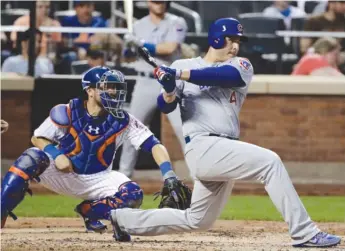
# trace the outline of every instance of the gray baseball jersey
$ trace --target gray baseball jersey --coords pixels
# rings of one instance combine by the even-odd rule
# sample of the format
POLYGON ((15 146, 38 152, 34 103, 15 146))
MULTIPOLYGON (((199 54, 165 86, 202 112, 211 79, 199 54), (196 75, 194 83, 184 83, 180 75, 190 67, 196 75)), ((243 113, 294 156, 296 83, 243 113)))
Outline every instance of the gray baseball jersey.
MULTIPOLYGON (((180 44, 184 41, 186 35, 187 27, 185 20, 182 18, 166 12, 164 19, 157 25, 152 22, 149 16, 147 16, 138 21, 134 25, 134 34, 137 38, 142 39, 149 43, 159 44, 165 42, 176 42, 180 44)), ((130 113, 132 114, 145 124, 150 124, 151 119, 157 107, 156 102, 156 98, 159 94, 160 88, 155 79, 142 77, 137 82, 134 89, 130 106, 130 113)), ((124 144, 120 164, 120 171, 128 176, 132 175, 136 162, 138 153, 128 142, 124 144)), ((182 127, 179 110, 177 109, 168 115, 169 120, 182 146, 184 146, 184 141, 182 133, 182 127)), ((157 62, 160 66, 162 64, 169 65, 181 56, 181 48, 179 47, 171 56, 162 56, 156 55, 157 62)), ((138 60, 127 65, 129 67, 135 68, 136 70, 152 73, 152 67, 139 57, 138 60)))
MULTIPOLYGON (((211 227, 224 208, 236 180, 257 180, 264 184, 265 188, 271 199, 289 226, 289 231, 294 244, 299 244, 308 241, 320 231, 316 225, 310 218, 295 190, 287 172, 281 160, 277 154, 267 149, 251 144, 237 140, 233 140, 223 137, 210 136, 209 133, 221 133, 235 137, 239 137, 239 112, 246 96, 253 73, 253 68, 247 59, 236 57, 226 62, 212 65, 216 67, 225 64, 230 64, 238 69, 246 86, 239 88, 201 87, 185 81, 177 81, 177 93, 181 100, 180 106, 182 115, 184 136, 191 136, 185 147, 185 159, 189 168, 191 176, 194 180, 194 186, 191 207, 184 211, 167 208, 146 210, 134 209, 117 209, 112 212, 120 228, 134 235, 155 235, 205 230, 211 227)), ((172 68, 189 69, 201 68, 209 66, 202 58, 175 61, 172 68)))
POLYGON ((238 138, 240 133, 240 129, 239 112, 246 97, 247 91, 253 75, 253 68, 247 59, 239 57, 235 57, 223 63, 211 64, 207 63, 200 57, 196 58, 180 60, 174 62, 170 67, 180 69, 194 69, 212 66, 216 66, 230 65, 234 67, 239 71, 242 78, 247 86, 240 88, 222 88, 216 87, 200 86, 184 81, 177 81, 177 95, 181 100, 180 108, 183 125, 183 132, 184 136, 192 136, 201 133, 211 133, 224 134, 228 136, 238 138))
MULTIPOLYGON (((185 20, 181 17, 168 13, 166 13, 163 20, 162 19, 158 25, 152 22, 149 15, 141 19, 134 23, 133 30, 134 35, 138 38, 144 40, 149 43, 157 44, 165 42, 176 42, 180 44, 184 42, 187 30, 187 25, 185 20)), ((166 56, 162 56, 156 55, 155 57, 157 60, 158 64, 163 64, 168 65, 175 60, 179 59, 181 56, 181 50, 179 47, 172 55, 166 56)), ((140 58, 135 64, 137 70, 146 71, 152 71, 152 67, 142 60, 140 58)))

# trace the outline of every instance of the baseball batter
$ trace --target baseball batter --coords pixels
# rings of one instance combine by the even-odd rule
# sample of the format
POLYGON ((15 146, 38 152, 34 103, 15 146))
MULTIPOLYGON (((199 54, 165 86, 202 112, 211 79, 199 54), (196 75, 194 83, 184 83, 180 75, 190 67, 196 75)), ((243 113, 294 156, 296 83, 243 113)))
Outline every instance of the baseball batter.
MULTIPOLYGON (((187 29, 186 23, 184 19, 168 13, 166 13, 167 5, 169 5, 169 1, 148 1, 149 15, 134 23, 134 35, 127 35, 125 39, 127 43, 133 43, 137 46, 143 46, 149 50, 151 54, 156 56, 160 64, 170 65, 175 60, 181 58, 181 51, 180 44, 184 41, 187 29)), ((153 115, 156 109, 156 98, 160 92, 160 88, 153 78, 142 77, 138 79, 133 92, 129 112, 132 114, 146 125, 150 124, 153 115)), ((138 155, 138 151, 128 143, 124 143, 123 150, 119 165, 119 171, 130 177, 132 176, 138 155)), ((182 149, 184 146, 184 141, 182 133, 182 127, 179 109, 177 109, 173 112, 168 114, 168 118, 175 132, 179 139, 182 149)), ((128 65, 141 72, 152 72, 151 68, 148 64, 141 59, 128 65)))
POLYGON ((210 29, 208 38, 210 47, 205 57, 175 61, 170 67, 159 67, 155 74, 164 90, 157 100, 161 111, 165 113, 172 112, 178 104, 181 110, 183 129, 186 143, 185 152, 185 157, 195 182, 192 197, 191 208, 184 210, 165 209, 157 210, 119 209, 110 211, 116 239, 120 241, 131 234, 136 235, 156 235, 187 231, 206 230, 210 228, 222 211, 227 201, 236 180, 258 180, 263 184, 272 201, 289 226, 289 231, 294 246, 315 247, 325 247, 334 246, 340 243, 340 238, 320 231, 316 225, 310 218, 297 193, 281 160, 277 154, 267 149, 251 144, 239 141, 240 130, 239 119, 239 113, 246 97, 247 91, 253 76, 253 67, 248 59, 237 57, 240 42, 247 39, 243 34, 243 26, 234 18, 223 18, 214 22, 210 29))
POLYGON ((73 99, 67 104, 58 105, 51 109, 50 115, 34 133, 32 140, 34 147, 25 151, 10 168, 2 183, 1 198, 1 219, 3 228, 8 215, 16 219, 12 211, 24 198, 26 192, 30 193, 29 181, 35 179, 43 185, 56 193, 80 198, 85 201, 76 206, 75 211, 83 217, 87 231, 103 232, 107 227, 99 220, 104 219, 109 220, 110 209, 125 207, 139 208, 142 203, 143 193, 140 187, 123 174, 112 170, 112 162, 117 149, 126 141, 130 142, 135 148, 150 152, 161 169, 163 178, 167 184, 174 185, 177 192, 181 186, 172 169, 168 154, 165 148, 154 136, 150 130, 134 117, 122 110, 122 105, 126 99, 126 84, 122 73, 105 67, 94 67, 85 73, 82 80, 82 85, 87 95, 86 101, 79 98, 73 99))

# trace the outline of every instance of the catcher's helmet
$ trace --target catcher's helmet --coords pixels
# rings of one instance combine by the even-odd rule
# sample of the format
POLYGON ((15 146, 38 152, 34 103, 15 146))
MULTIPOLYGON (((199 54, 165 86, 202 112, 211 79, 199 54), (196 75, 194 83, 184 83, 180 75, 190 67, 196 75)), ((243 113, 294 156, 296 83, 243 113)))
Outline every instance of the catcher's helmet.
POLYGON ((243 35, 243 27, 237 19, 233 18, 222 18, 217 20, 210 26, 208 36, 208 41, 210 46, 216 49, 221 49, 225 44, 225 37, 233 36, 237 36, 240 37, 241 41, 247 42, 248 38, 247 37, 243 35))
POLYGON ((92 68, 85 73, 82 80, 82 85, 84 90, 89 87, 95 88, 99 94, 101 99, 101 103, 105 110, 106 110, 115 117, 120 118, 126 117, 122 108, 123 104, 126 100, 127 86, 124 75, 119 71, 115 70, 111 70, 106 67, 97 66, 92 68))
POLYGON ((125 81, 125 77, 120 71, 114 70, 110 70, 103 73, 99 81, 96 85, 96 89, 100 95, 101 102, 105 110, 106 110, 114 116, 118 118, 124 118, 125 116, 123 109, 123 105, 126 100, 127 88, 127 84, 125 81))
POLYGON ((106 72, 110 70, 108 67, 105 67, 97 66, 95 67, 94 67, 85 72, 82 79, 82 86, 84 90, 88 88, 88 87, 92 87, 95 88, 97 83, 101 80, 102 75, 106 72))

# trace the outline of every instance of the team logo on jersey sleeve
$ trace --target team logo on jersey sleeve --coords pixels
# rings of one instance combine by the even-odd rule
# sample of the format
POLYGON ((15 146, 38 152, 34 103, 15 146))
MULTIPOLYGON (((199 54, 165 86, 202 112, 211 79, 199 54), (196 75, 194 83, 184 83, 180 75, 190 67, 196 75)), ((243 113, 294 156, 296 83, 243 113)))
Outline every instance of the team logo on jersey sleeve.
POLYGON ((240 58, 239 61, 240 67, 244 69, 245 70, 249 70, 251 67, 251 65, 248 59, 242 58, 240 58))

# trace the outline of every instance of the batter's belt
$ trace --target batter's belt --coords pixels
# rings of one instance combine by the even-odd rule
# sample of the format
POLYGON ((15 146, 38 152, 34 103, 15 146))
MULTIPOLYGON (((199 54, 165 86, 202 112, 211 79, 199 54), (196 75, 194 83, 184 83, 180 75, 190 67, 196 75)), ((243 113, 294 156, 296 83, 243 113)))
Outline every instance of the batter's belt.
MULTIPOLYGON (((232 137, 225 135, 221 134, 209 133, 210 134, 206 134, 206 136, 210 136, 221 137, 233 140, 239 140, 239 138, 232 137)), ((191 142, 191 138, 190 136, 186 136, 185 139, 186 144, 189 144, 187 143, 191 142)))

